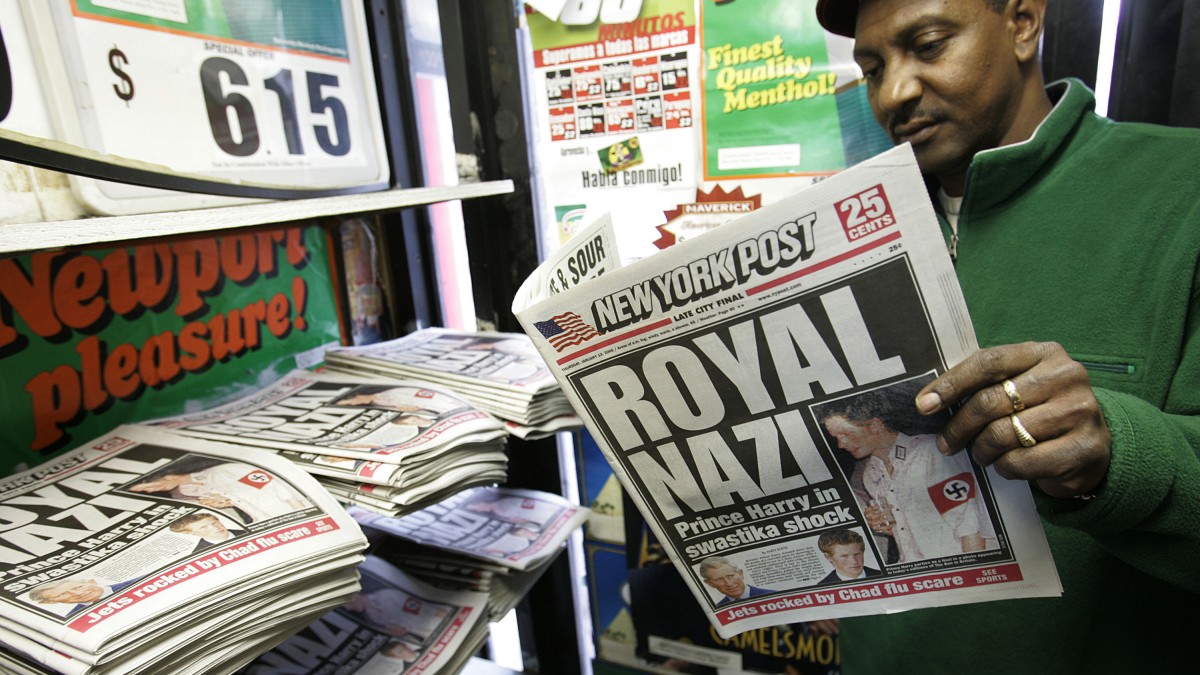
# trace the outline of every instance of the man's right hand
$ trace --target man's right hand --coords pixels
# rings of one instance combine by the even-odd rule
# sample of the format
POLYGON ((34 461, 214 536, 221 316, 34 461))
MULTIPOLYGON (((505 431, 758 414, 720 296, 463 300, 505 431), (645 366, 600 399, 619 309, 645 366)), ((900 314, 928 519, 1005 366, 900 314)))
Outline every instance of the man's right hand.
POLYGON ((895 523, 884 510, 879 505, 873 504, 864 509, 864 513, 868 526, 874 531, 881 534, 892 535, 895 523))

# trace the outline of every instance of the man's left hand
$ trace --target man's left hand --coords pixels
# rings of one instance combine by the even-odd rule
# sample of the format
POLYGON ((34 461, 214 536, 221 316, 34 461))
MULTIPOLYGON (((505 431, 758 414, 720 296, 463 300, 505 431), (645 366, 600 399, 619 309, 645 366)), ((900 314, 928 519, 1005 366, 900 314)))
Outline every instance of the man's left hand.
POLYGON ((922 389, 917 396, 918 410, 928 415, 959 403, 959 407, 937 438, 938 449, 948 456, 969 447, 974 460, 982 466, 994 465, 997 472, 1005 478, 1035 481, 1048 496, 1069 497, 1096 491, 1107 473, 1111 457, 1112 439, 1084 366, 1069 357, 1061 344, 1027 342, 979 350, 922 389), (1025 448, 1020 441, 1012 414, 1036 442, 1025 448), (1014 402, 1001 384, 1010 379, 1024 408, 1015 412, 1014 402))

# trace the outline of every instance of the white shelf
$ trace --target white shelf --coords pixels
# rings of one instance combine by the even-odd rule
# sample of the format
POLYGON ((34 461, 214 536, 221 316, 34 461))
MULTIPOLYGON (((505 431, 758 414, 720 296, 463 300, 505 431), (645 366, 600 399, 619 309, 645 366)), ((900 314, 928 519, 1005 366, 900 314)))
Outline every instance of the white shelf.
POLYGON ((503 180, 442 187, 412 188, 321 198, 264 202, 244 205, 136 215, 97 217, 65 221, 0 225, 0 255, 58 249, 75 246, 207 232, 346 214, 385 211, 440 202, 511 193, 514 187, 511 180, 503 180))

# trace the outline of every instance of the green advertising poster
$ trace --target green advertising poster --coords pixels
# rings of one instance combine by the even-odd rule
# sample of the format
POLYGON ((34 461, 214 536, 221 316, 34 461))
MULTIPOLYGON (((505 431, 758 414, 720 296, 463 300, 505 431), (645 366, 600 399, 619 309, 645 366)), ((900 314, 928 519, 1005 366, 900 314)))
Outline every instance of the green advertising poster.
POLYGON ((702 48, 703 58, 704 170, 706 179, 776 177, 835 172, 847 166, 836 94, 847 83, 847 68, 832 69, 826 34, 815 19, 815 0, 702 0, 702 48))
POLYGON ((239 397, 320 356, 322 347, 340 338, 328 240, 323 229, 315 226, 291 226, 213 237, 178 239, 123 248, 43 252, 0 260, 0 376, 7 385, 0 391, 0 424, 4 430, 0 472, 36 465, 125 423, 182 413, 239 397))
POLYGON ((136 0, 74 0, 74 12, 81 17, 98 18, 144 26, 155 26, 214 38, 229 39, 271 48, 283 48, 345 58, 348 52, 341 0, 285 0, 261 0, 253 2, 210 0, 187 0, 155 3, 136 0))
POLYGON ((567 4, 556 21, 534 11, 527 15, 536 67, 541 67, 590 59, 611 58, 687 44, 694 37, 695 23, 694 3, 690 0, 587 0, 567 4))

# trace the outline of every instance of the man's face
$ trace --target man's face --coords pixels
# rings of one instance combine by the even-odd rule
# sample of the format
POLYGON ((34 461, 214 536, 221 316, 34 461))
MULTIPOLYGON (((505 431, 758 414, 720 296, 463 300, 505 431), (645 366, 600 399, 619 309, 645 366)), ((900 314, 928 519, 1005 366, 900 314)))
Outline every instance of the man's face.
POLYGON ((229 531, 216 517, 207 517, 199 520, 187 527, 187 531, 191 534, 198 536, 210 541, 218 542, 223 541, 229 538, 229 531))
POLYGON ((843 578, 856 578, 862 573, 864 566, 864 546, 859 544, 839 544, 832 547, 830 551, 824 554, 826 558, 843 578))
POLYGON ((705 575, 707 584, 729 597, 738 598, 745 590, 744 572, 729 565, 719 565, 706 571, 705 575))
POLYGON ((1022 85, 1010 22, 988 6, 984 0, 863 0, 858 13, 854 55, 866 78, 868 98, 876 120, 896 143, 911 142, 922 172, 934 174, 945 183, 947 175, 960 182, 972 157, 979 151, 1025 139, 1011 137, 1017 113, 1015 102, 1022 85))
POLYGON ((46 596, 51 602, 72 604, 89 603, 99 600, 103 596, 104 590, 98 583, 91 579, 84 580, 69 580, 55 587, 46 596))
POLYGON ((841 415, 835 414, 825 418, 824 423, 825 427, 838 443, 839 448, 847 452, 856 459, 863 459, 873 454, 878 454, 886 450, 890 449, 891 445, 883 432, 885 427, 876 419, 861 421, 853 421, 841 415))

